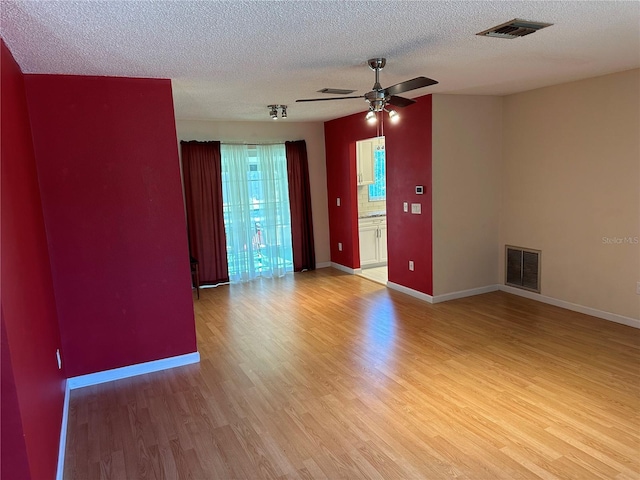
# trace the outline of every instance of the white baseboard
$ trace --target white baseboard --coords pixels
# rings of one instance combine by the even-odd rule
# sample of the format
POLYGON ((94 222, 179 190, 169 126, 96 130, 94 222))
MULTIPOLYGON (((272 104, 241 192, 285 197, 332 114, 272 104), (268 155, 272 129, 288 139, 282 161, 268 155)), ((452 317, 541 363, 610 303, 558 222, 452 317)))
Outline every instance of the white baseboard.
POLYGON ((200 358, 199 351, 187 354, 181 355, 138 364, 123 367, 69 378, 67 383, 70 390, 103 383, 111 381, 167 369, 200 362, 200 358))
POLYGON ((492 292, 498 290, 562 308, 621 324, 640 329, 640 320, 580 305, 520 289, 504 285, 492 285, 434 296, 429 295, 392 282, 387 282, 387 287, 401 292, 422 300, 433 304, 466 297, 492 292))
POLYGON ((357 274, 361 273, 362 270, 360 268, 356 269, 353 269, 334 262, 331 262, 330 266, 346 273, 352 274, 357 274))
POLYGON ((66 448, 66 442, 68 421, 70 389, 68 380, 65 380, 65 389, 63 407, 63 411, 60 436, 59 447, 58 461, 56 475, 56 480, 63 480, 64 468, 64 463, 66 448))
POLYGON ((216 288, 223 285, 230 285, 230 282, 221 282, 223 283, 218 283, 214 285, 201 285, 200 284, 199 289, 203 289, 216 288))
POLYGON ((187 354, 181 355, 109 370, 68 378, 66 382, 62 421, 59 446, 58 465, 56 473, 56 480, 63 480, 68 420, 70 390, 103 383, 115 380, 127 378, 134 376, 163 370, 200 362, 200 356, 199 351, 187 354))
POLYGON ((318 269, 327 268, 332 266, 332 262, 321 262, 316 264, 316 269, 318 269))
POLYGON ((429 303, 434 303, 434 298, 430 295, 420 292, 398 284, 387 281, 387 287, 397 291, 401 292, 429 303))
POLYGON ((461 298, 483 294, 499 290, 497 285, 490 285, 488 286, 480 287, 472 289, 448 293, 434 296, 433 299, 433 303, 438 303, 461 298))
POLYGON ((621 324, 636 328, 640 328, 640 320, 588 307, 532 292, 504 285, 498 285, 498 289, 504 292, 516 295, 559 307, 574 311, 599 318, 621 324))

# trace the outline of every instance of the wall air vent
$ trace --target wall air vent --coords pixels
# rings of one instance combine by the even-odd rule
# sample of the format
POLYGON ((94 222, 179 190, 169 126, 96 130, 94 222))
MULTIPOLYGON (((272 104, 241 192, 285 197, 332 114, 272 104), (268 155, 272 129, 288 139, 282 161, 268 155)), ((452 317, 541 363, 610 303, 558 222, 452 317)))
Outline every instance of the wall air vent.
POLYGON ((507 285, 540 293, 540 260, 541 252, 536 250, 510 246, 506 245, 506 261, 505 284, 507 285))
POLYGON ((340 95, 347 95, 352 93, 356 90, 344 89, 324 88, 320 90, 317 92, 322 93, 340 95))
POLYGON ((519 19, 513 19, 513 20, 491 28, 477 34, 476 35, 500 38, 513 39, 525 36, 535 32, 543 28, 554 25, 550 23, 535 22, 519 19))

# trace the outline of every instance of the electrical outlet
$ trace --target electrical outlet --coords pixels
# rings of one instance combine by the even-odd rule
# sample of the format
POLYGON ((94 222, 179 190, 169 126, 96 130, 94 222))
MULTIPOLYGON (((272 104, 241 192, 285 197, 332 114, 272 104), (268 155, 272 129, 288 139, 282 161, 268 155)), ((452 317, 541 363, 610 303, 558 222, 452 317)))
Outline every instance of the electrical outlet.
POLYGON ((341 201, 340 197, 337 197, 336 202, 336 204, 339 208, 341 205, 341 201))
POLYGON ((60 354, 60 350, 58 348, 56 351, 56 356, 58 367, 58 369, 61 369, 62 367, 62 362, 60 354))
POLYGON ((408 265, 409 271, 414 271, 414 261, 410 260, 409 259, 408 265))
POLYGON ((338 250, 341 251, 343 250, 343 247, 341 242, 339 242, 338 245, 338 250))

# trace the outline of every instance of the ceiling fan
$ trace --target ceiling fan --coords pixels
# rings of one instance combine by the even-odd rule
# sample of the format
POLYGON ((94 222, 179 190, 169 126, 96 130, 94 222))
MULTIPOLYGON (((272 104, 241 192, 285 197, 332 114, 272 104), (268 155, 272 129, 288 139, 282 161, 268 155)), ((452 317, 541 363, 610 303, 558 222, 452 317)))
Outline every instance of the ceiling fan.
POLYGON ((379 112, 385 109, 388 104, 397 107, 405 107, 417 102, 415 100, 397 96, 397 94, 436 84, 439 83, 437 81, 426 77, 417 77, 394 85, 386 88, 382 88, 379 81, 379 75, 386 63, 386 58, 372 58, 367 61, 368 65, 375 73, 375 82, 371 91, 359 96, 351 96, 328 98, 300 99, 295 102, 304 102, 323 101, 365 98, 369 105, 369 112, 379 112))

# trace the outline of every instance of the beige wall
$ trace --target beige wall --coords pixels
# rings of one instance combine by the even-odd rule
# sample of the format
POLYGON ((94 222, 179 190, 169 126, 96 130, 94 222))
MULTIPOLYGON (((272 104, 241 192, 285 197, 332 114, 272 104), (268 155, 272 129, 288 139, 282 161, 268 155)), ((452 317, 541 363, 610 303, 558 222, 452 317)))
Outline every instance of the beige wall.
POLYGON ((502 99, 497 96, 433 95, 433 182, 433 272, 434 296, 498 284, 500 180, 502 133, 502 99))
POLYGON ((636 293, 636 282, 640 281, 640 245, 632 243, 640 236, 640 70, 619 73, 535 90, 504 97, 503 186, 500 245, 500 282, 503 283, 504 267, 503 248, 508 244, 541 250, 541 295, 637 319, 640 318, 640 297, 636 293), (616 243, 621 238, 623 243, 606 244, 607 238, 616 243))
POLYGON ((284 121, 256 122, 222 122, 214 121, 177 119, 176 124, 178 140, 218 140, 224 142, 251 143, 269 143, 302 140, 306 141, 308 157, 315 244, 316 263, 330 262, 328 211, 326 177, 324 135, 324 127, 322 122, 301 122, 297 123, 284 121))

